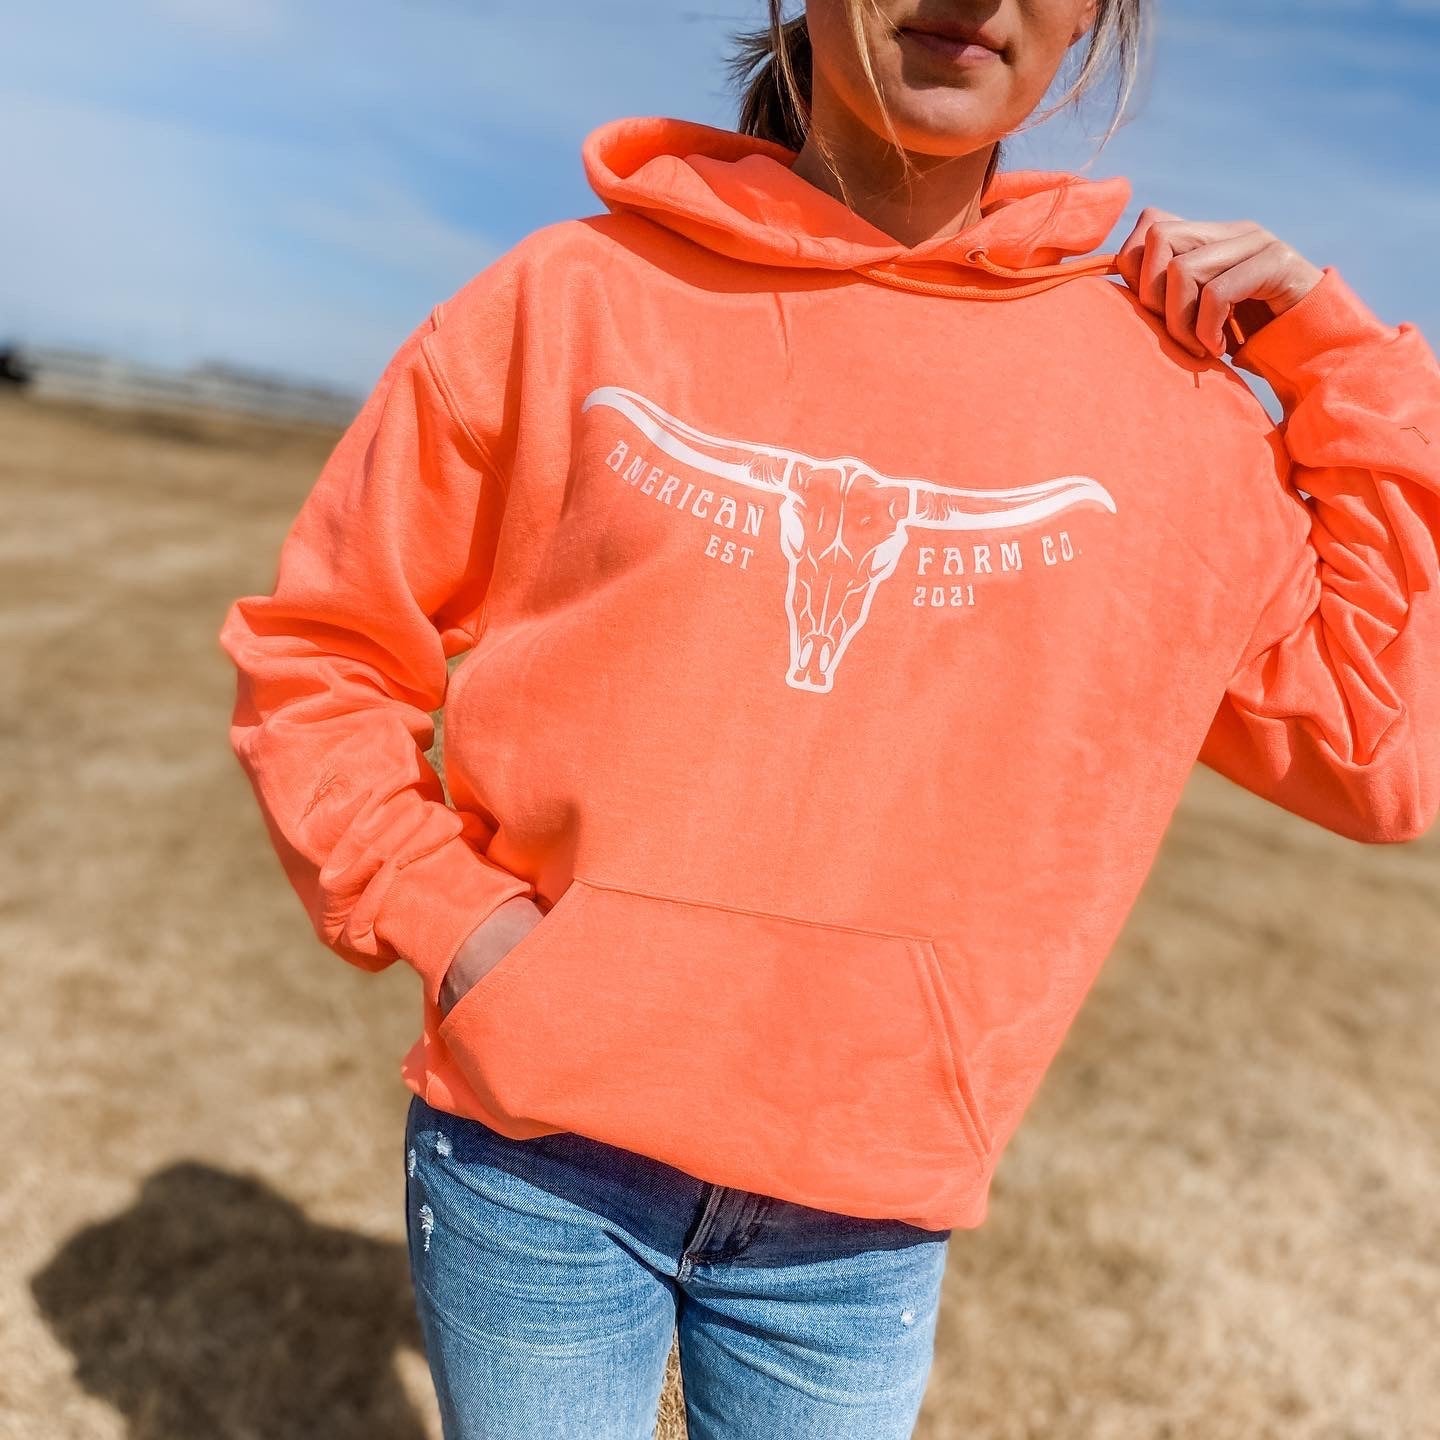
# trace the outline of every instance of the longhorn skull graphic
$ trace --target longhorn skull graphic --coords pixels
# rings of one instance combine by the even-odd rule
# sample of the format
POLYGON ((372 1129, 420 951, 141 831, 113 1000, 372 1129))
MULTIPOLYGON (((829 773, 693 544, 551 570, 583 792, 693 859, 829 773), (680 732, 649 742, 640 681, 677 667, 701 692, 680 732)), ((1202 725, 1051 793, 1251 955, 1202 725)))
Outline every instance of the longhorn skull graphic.
POLYGON ((707 434, 676 418, 636 391, 603 385, 587 395, 580 410, 606 405, 627 418, 654 446, 674 459, 724 481, 778 498, 780 542, 789 567, 786 601, 789 622, 790 666, 785 683, 797 689, 828 693, 841 657, 865 622, 878 585, 896 570, 911 529, 986 531, 1030 523, 1087 501, 1115 513, 1115 502, 1105 487, 1091 477, 1072 475, 1012 488, 970 489, 943 486, 927 480, 886 476, 854 456, 821 458, 779 446, 729 440, 707 434))

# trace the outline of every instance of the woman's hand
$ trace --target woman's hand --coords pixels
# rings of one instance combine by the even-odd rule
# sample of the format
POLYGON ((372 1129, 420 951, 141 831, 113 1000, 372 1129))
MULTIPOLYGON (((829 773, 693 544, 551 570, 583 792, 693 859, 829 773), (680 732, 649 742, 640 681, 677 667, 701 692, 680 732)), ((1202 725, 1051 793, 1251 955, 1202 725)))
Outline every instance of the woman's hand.
POLYGON ((1302 299, 1323 276, 1323 271, 1265 229, 1250 221, 1206 222, 1187 220, 1154 207, 1146 207, 1117 252, 1116 268, 1144 305, 1164 318, 1168 330, 1177 341, 1199 357, 1232 353, 1255 331, 1302 299), (1225 328, 1232 316, 1242 335, 1225 328))
POLYGON ((543 917, 543 913, 531 898, 514 895, 503 902, 461 944, 443 978, 439 994, 439 1010, 442 1019, 475 984, 507 954, 543 917))

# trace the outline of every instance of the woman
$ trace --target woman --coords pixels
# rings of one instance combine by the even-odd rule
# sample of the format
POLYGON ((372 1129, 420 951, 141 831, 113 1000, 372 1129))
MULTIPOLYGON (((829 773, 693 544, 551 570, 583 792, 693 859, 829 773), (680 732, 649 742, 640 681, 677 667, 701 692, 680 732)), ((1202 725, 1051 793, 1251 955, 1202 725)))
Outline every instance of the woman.
POLYGON ((992 1172, 1124 921, 1196 758, 1279 805, 1359 841, 1405 841, 1432 823, 1440 793, 1440 366, 1415 327, 1384 325, 1341 279, 1252 224, 1193 223, 1147 209, 1116 254, 1094 254, 1129 200, 1126 180, 997 168, 1000 140, 1028 121, 1072 46, 1087 40, 1080 90, 1113 58, 1129 83, 1142 0, 1008 0, 978 8, 927 0, 814 0, 741 56, 753 75, 738 133, 667 119, 618 119, 588 137, 583 159, 607 212, 536 231, 478 275, 409 337, 328 463, 284 542, 274 594, 235 601, 221 635, 240 677, 232 735, 289 876, 326 945, 367 970, 403 959, 422 977, 423 1031, 406 1056, 408 1215, 415 1289, 448 1437, 648 1436, 676 1325, 691 1437, 909 1435, 929 1371, 946 1241, 984 1221, 992 1172), (1271 382, 1287 414, 1277 428, 1224 356, 1271 382), (450 799, 424 756, 443 703, 450 799))

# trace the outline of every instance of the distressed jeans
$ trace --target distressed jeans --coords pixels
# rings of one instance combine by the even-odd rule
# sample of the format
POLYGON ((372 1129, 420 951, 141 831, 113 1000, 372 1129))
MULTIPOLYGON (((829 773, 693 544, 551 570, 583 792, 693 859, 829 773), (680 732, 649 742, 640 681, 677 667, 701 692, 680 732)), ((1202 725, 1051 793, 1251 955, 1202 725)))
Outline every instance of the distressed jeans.
POLYGON ((669 1351, 677 1334, 689 1440, 901 1440, 912 1435, 930 1369, 949 1230, 923 1230, 901 1221, 850 1217, 699 1180, 664 1163, 569 1131, 516 1141, 474 1120, 437 1110, 415 1096, 405 1126, 408 1246, 416 1303, 447 1440, 652 1440, 669 1351))

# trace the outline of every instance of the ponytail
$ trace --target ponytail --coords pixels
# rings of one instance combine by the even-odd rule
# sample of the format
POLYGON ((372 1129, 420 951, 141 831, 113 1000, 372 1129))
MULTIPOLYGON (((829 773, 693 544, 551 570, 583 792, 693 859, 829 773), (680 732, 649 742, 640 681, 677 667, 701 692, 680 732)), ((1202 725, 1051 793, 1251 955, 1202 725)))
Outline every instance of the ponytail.
POLYGON ((770 22, 766 28, 737 36, 729 65, 734 80, 742 90, 737 130, 798 152, 808 134, 811 97, 812 52, 805 14, 783 21, 781 0, 770 0, 770 22))

